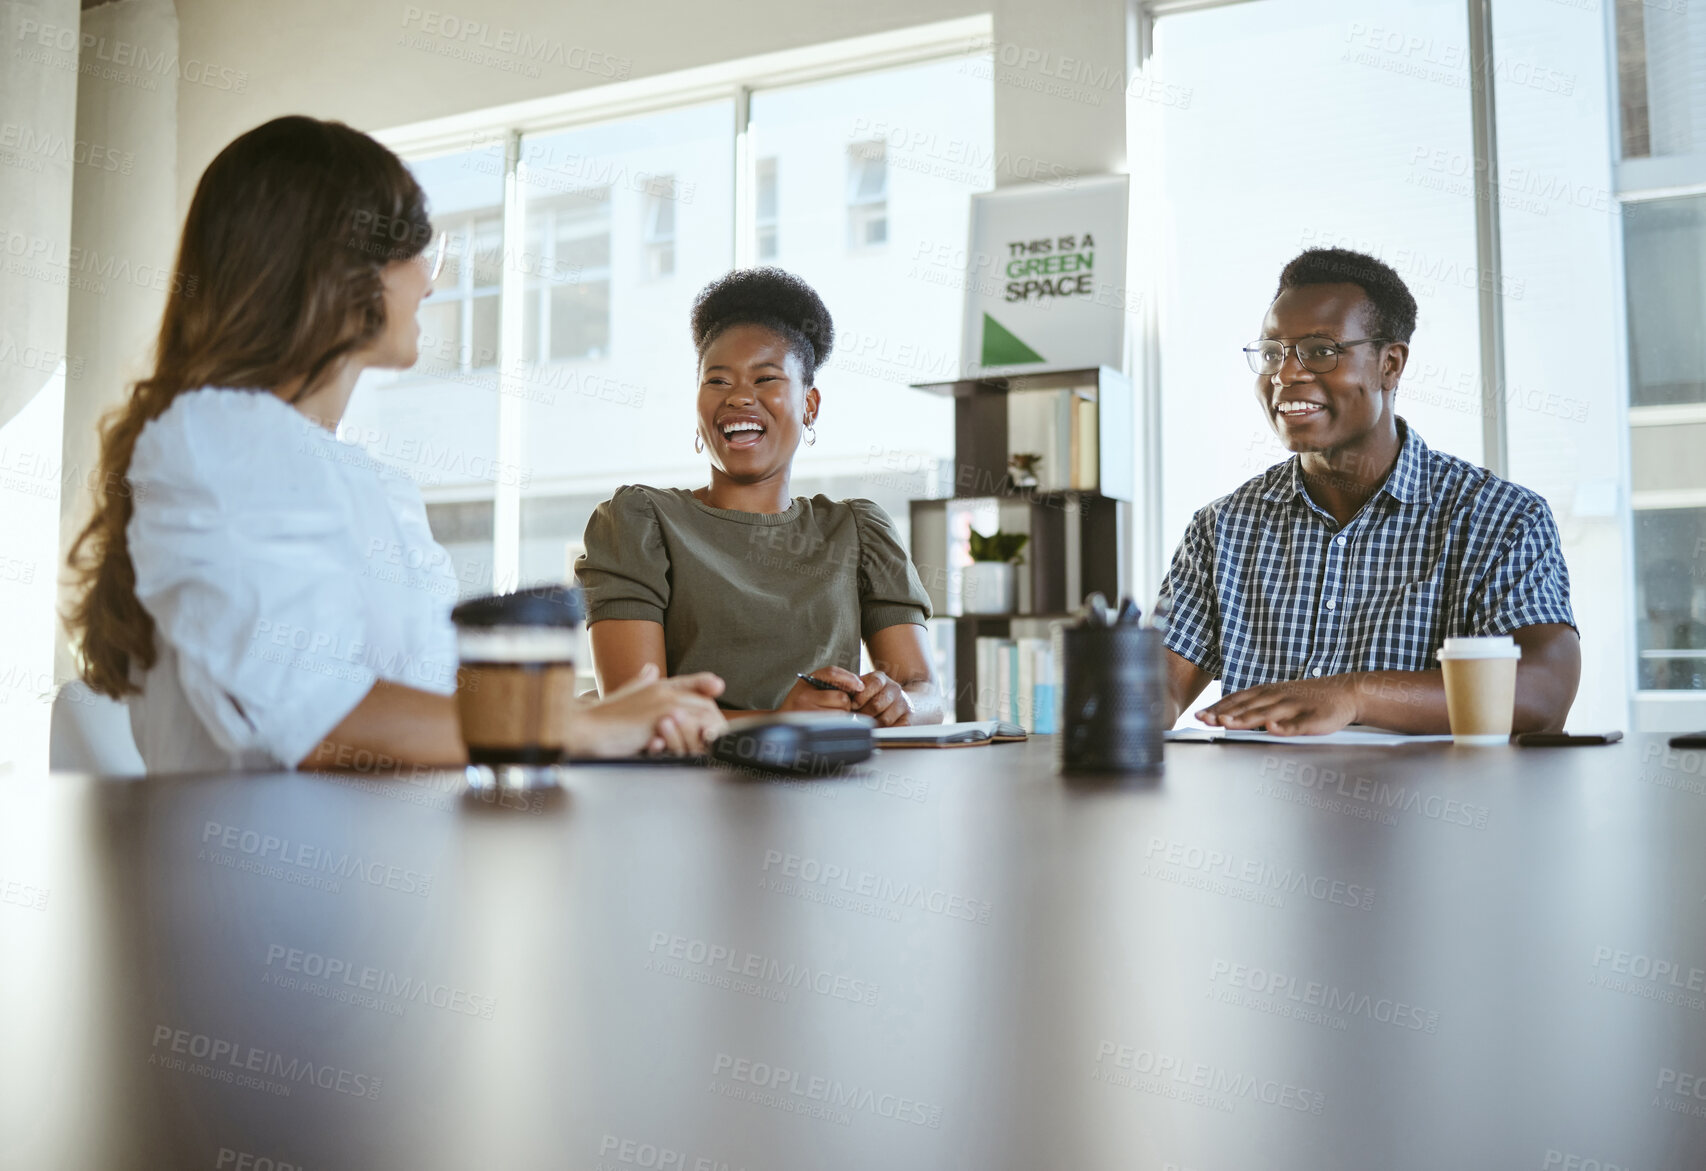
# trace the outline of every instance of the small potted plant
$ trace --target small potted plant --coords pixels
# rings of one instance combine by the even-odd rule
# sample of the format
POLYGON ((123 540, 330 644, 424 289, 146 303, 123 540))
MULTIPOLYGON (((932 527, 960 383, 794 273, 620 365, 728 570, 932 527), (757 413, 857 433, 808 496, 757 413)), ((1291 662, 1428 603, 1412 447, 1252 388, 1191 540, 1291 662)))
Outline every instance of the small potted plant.
POLYGON ((962 612, 969 614, 1009 614, 1014 612, 1017 604, 1017 567, 1022 561, 1022 550, 1028 541, 1028 533, 1006 533, 999 531, 987 536, 974 531, 970 535, 970 554, 973 564, 964 571, 962 582, 962 612))
POLYGON ((1009 466, 1008 477, 1010 485, 1016 490, 1039 487, 1040 482, 1038 467, 1043 460, 1043 455, 1039 453, 1012 453, 1009 457, 1009 466))

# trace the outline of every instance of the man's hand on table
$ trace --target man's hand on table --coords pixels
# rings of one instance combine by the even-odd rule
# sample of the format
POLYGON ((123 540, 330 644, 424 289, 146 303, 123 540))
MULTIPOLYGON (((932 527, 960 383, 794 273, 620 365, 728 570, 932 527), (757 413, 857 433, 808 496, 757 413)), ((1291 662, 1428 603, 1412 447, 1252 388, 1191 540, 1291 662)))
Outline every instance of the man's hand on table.
POLYGON ((1195 713, 1196 718, 1211 726, 1241 730, 1261 728, 1278 735, 1318 735, 1337 731, 1358 720, 1358 706, 1353 674, 1259 685, 1238 691, 1195 713))

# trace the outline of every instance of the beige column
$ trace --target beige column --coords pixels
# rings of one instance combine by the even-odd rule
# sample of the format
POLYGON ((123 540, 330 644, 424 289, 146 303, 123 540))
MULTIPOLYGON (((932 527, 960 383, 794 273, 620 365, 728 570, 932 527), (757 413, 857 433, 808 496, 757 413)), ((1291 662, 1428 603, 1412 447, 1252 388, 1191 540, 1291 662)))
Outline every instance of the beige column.
POLYGON ((66 280, 64 272, 71 228, 79 20, 76 0, 14 0, 7 7, 4 41, 0 46, 0 432, 47 383, 64 357, 66 337, 66 280))
POLYGON ((53 690, 54 577, 57 552, 59 413, 67 366, 67 294, 74 169, 79 24, 77 0, 14 0, 0 8, 0 615, 0 770, 28 771, 46 766, 49 699, 53 690))
POLYGON ((1126 168, 1127 14, 1122 0, 1078 0, 1068 3, 1040 3, 1035 0, 1000 0, 993 6, 996 186, 1024 183, 1040 175, 1122 173, 1126 168))
MULTIPOLYGON (((178 20, 171 0, 121 0, 82 12, 82 66, 77 99, 76 139, 88 161, 76 169, 71 232, 74 266, 69 298, 68 348, 81 364, 80 376, 67 380, 64 413, 61 513, 61 559, 88 518, 99 473, 98 423, 103 415, 124 398, 129 383, 149 370, 149 357, 173 273, 177 233, 176 184, 178 87, 185 70, 179 59, 178 20)), ((63 629, 56 638, 55 671, 61 680, 74 674, 63 629)))

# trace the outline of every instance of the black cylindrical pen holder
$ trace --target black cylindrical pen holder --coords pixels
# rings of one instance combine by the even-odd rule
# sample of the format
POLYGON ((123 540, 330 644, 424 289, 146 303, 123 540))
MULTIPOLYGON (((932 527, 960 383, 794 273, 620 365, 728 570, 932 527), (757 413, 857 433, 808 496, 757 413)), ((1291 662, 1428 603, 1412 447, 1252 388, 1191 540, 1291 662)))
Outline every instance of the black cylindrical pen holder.
POLYGON ((1062 685, 1061 734, 1058 740, 1058 769, 1063 773, 1091 773, 1153 771, 1162 766, 1165 701, 1165 669, 1162 632, 1156 628, 1134 625, 1068 627, 1062 630, 1062 685))

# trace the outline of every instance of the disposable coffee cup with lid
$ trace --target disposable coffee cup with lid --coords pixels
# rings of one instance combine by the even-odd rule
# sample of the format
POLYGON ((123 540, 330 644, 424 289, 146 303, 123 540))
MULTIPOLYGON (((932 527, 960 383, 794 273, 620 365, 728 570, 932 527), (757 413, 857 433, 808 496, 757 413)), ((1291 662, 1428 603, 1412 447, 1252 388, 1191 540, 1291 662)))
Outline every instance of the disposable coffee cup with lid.
POLYGON ((1451 659, 1506 658, 1516 660, 1521 659, 1521 649, 1510 635, 1493 636, 1451 637, 1444 639, 1441 649, 1436 652, 1436 658, 1442 662, 1451 659))
POLYGON ((1515 682, 1521 649, 1510 635, 1493 636, 1446 638, 1435 656, 1442 666, 1451 731, 1456 745, 1481 747, 1508 744, 1514 718, 1515 682))
POLYGON ((456 627, 459 659, 457 703, 463 738, 472 764, 497 770, 490 781, 526 785, 551 782, 548 775, 534 776, 524 770, 554 767, 567 753, 569 724, 574 706, 577 662, 581 647, 585 613, 581 592, 574 586, 554 585, 472 599, 457 606, 450 615, 456 627))

